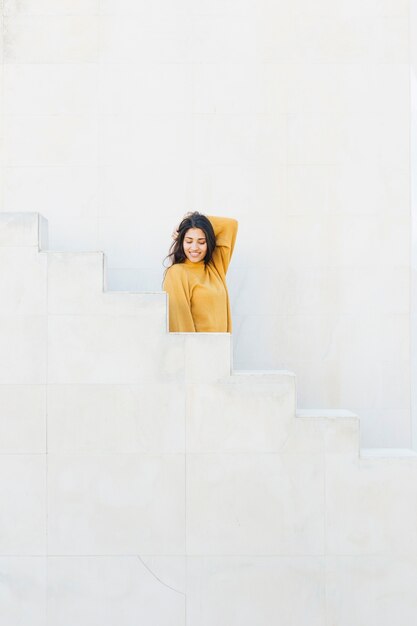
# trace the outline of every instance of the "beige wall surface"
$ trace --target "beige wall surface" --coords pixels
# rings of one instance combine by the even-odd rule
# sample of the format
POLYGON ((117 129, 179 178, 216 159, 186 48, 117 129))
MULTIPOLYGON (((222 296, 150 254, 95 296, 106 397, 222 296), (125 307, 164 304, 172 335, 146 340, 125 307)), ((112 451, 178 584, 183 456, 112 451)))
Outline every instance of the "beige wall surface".
POLYGON ((153 3, 133 0, 3 0, 2 128, 3 146, 1 211, 36 211, 49 220, 50 247, 55 250, 104 250, 107 256, 109 289, 159 291, 172 228, 187 210, 235 216, 240 222, 239 239, 229 278, 234 324, 234 367, 241 369, 292 369, 297 375, 300 407, 348 408, 361 415, 362 443, 369 446, 407 446, 410 441, 410 61, 408 0, 290 2, 263 0, 161 0, 153 3))

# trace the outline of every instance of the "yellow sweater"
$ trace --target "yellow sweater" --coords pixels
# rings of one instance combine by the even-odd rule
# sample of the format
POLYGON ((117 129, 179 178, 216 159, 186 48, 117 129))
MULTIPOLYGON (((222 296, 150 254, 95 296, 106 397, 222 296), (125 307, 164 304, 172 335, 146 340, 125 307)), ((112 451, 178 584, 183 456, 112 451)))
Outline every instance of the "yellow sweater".
POLYGON ((169 332, 231 332, 232 327, 229 297, 226 284, 226 273, 232 256, 238 228, 238 223, 235 219, 207 216, 213 227, 216 238, 216 246, 210 263, 206 265, 201 261, 194 263, 186 258, 184 262, 172 265, 167 271, 164 282, 163 288, 169 295, 169 332))

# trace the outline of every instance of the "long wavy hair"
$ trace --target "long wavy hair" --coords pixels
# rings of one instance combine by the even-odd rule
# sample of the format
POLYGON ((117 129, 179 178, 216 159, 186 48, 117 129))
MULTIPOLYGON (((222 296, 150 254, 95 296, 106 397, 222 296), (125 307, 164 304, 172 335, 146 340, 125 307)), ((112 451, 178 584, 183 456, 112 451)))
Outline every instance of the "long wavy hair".
POLYGON ((204 260, 205 266, 211 261, 214 250, 216 246, 216 237, 210 220, 204 215, 196 211, 187 214, 180 223, 174 236, 174 240, 170 247, 168 255, 164 260, 164 266, 167 259, 169 260, 169 265, 165 268, 164 277, 168 269, 173 265, 179 263, 183 263, 187 257, 186 256, 183 247, 184 238, 188 230, 192 228, 199 228, 204 232, 207 244, 207 251, 204 260))

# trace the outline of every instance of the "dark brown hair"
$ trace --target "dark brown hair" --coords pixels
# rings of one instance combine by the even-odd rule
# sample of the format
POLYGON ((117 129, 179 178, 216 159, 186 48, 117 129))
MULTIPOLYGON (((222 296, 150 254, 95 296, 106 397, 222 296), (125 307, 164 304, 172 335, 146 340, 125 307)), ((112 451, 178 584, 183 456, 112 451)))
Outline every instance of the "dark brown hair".
POLYGON ((175 238, 170 248, 167 257, 163 260, 169 259, 170 265, 165 269, 164 277, 167 270, 171 266, 178 263, 183 263, 187 257, 186 256, 183 247, 184 238, 187 232, 191 228, 199 228, 204 232, 206 239, 207 251, 203 261, 206 265, 211 261, 214 250, 216 246, 216 239, 212 224, 206 216, 196 211, 186 215, 178 226, 175 238))

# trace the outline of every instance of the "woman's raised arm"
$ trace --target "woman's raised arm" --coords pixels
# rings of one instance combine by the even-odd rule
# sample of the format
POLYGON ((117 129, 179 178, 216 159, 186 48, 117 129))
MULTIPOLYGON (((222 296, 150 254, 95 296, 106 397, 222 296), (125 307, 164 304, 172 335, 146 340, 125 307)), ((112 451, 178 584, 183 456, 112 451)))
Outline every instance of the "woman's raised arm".
POLYGON ((207 216, 211 223, 216 237, 216 248, 214 252, 212 261, 216 268, 221 273, 226 274, 233 252, 237 235, 238 227, 238 221, 232 218, 212 216, 207 216))

